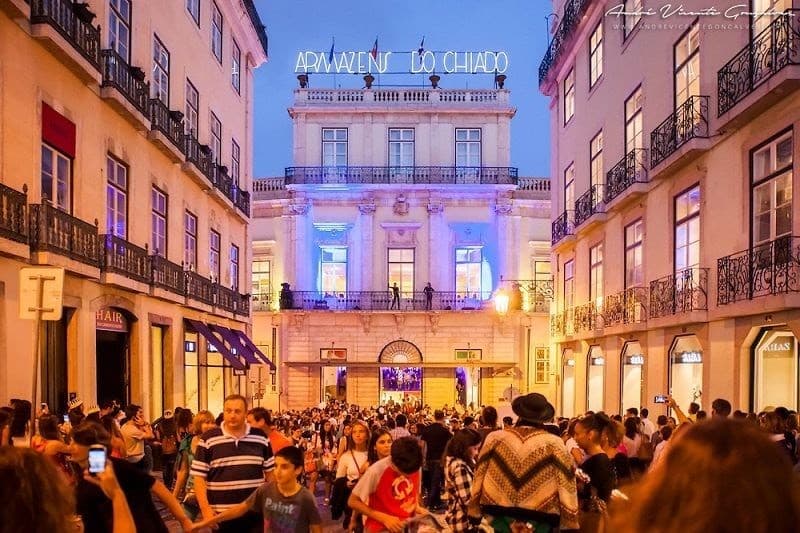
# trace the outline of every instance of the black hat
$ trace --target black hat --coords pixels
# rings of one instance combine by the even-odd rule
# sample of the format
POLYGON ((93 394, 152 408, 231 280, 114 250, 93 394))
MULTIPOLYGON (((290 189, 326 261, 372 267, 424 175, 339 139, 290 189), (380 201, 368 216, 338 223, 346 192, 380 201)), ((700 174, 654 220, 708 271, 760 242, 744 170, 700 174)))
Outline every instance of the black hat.
POLYGON ((548 422, 554 417, 555 409, 541 393, 531 393, 524 396, 520 396, 514 399, 511 406, 513 411, 520 419, 532 422, 537 422, 541 423, 548 422))

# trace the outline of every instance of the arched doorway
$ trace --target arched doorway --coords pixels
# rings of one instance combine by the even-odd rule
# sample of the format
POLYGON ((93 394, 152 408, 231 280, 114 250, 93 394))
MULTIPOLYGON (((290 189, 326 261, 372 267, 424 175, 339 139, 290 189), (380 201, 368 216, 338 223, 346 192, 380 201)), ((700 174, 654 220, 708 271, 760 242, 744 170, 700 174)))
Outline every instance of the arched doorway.
POLYGON ((575 416, 575 361, 572 348, 565 348, 562 353, 562 384, 561 391, 562 395, 561 410, 561 416, 570 418, 575 416))
POLYGON ((590 346, 587 358, 587 410, 596 412, 604 410, 604 376, 605 360, 602 349, 597 345, 590 346))
POLYGON ((798 371, 798 340, 790 330, 782 328, 763 329, 753 346, 752 355, 753 359, 752 370, 752 407, 754 412, 759 412, 769 407, 785 407, 791 410, 797 410, 800 382, 798 371))
POLYGON ((638 409, 642 406, 643 372, 645 357, 642 347, 639 341, 627 341, 623 347, 621 354, 621 377, 620 384, 621 388, 620 395, 621 400, 620 413, 624 413, 626 409, 634 407, 638 409))
POLYGON ((379 382, 380 386, 379 393, 379 402, 385 403, 392 399, 395 403, 402 403, 407 398, 413 401, 421 400, 422 388, 422 366, 409 366, 409 364, 422 364, 422 354, 418 347, 412 343, 404 340, 399 340, 388 343, 381 351, 379 358, 380 367, 379 382))
POLYGON ((131 323, 136 319, 128 311, 115 307, 102 307, 95 312, 96 332, 96 374, 97 398, 99 402, 115 399, 124 404, 129 402, 130 336, 131 323))
POLYGON ((674 338, 669 354, 669 387, 671 395, 680 406, 688 406, 692 401, 702 406, 701 400, 703 377, 703 351, 696 334, 678 336, 674 338))

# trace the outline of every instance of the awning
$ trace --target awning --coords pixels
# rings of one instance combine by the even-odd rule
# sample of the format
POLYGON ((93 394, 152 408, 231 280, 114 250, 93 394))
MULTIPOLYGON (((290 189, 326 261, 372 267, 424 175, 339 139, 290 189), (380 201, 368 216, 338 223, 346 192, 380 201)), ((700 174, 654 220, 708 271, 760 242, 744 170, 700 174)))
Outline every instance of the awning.
POLYGON ((262 360, 261 362, 265 363, 273 370, 277 369, 276 368, 275 364, 262 352, 244 332, 236 330, 231 330, 231 332, 239 337, 244 345, 246 347, 258 358, 262 360))
POLYGON ((242 356, 247 364, 262 364, 262 361, 257 358, 254 354, 241 340, 239 336, 235 334, 232 330, 226 327, 214 324, 208 324, 209 328, 215 333, 219 334, 230 346, 232 353, 242 356))
POLYGON ((384 363, 365 361, 338 361, 334 362, 317 360, 315 361, 288 361, 284 363, 288 367, 305 367, 332 366, 354 368, 372 368, 377 369, 383 367, 416 367, 429 368, 452 369, 461 367, 472 368, 489 368, 504 367, 506 371, 511 367, 516 365, 516 363, 510 362, 504 362, 478 361, 466 363, 458 362, 429 362, 407 363, 384 363))
POLYGON ((201 335, 218 350, 221 355, 230 363, 232 367, 238 370, 246 370, 246 366, 240 361, 238 357, 234 354, 230 350, 221 339, 216 337, 208 326, 202 322, 186 318, 184 319, 192 326, 197 333, 201 335))

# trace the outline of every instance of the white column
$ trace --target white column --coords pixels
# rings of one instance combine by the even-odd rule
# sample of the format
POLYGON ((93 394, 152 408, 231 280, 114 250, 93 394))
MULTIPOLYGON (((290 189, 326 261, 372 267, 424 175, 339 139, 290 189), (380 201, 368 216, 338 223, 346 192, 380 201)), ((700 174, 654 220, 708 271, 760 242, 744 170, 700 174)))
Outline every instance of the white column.
POLYGON ((510 217, 496 209, 497 229, 498 261, 497 267, 499 276, 509 279, 514 279, 510 271, 510 267, 512 263, 510 259, 511 250, 510 241, 510 236, 511 228, 510 217))
POLYGON ((359 218, 360 242, 358 247, 360 255, 360 261, 354 265, 353 290, 369 291, 379 289, 373 279, 374 231, 374 215, 376 206, 373 200, 368 200, 359 204, 358 207, 360 213, 359 218))
MULTIPOLYGON (((429 214, 428 265, 427 279, 421 280, 421 288, 427 280, 436 291, 451 291, 455 289, 448 284, 448 269, 452 262, 449 256, 449 250, 448 233, 444 216, 444 202, 438 199, 430 198, 427 208, 429 214)), ((421 275, 426 274, 422 271, 421 275)))

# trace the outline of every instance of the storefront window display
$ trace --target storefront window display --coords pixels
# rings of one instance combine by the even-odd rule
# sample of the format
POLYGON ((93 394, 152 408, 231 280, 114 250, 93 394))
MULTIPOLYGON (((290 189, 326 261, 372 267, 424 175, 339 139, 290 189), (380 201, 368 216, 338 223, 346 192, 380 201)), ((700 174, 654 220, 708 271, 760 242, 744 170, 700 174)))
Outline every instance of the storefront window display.
POLYGON ((641 344, 637 341, 630 341, 625 343, 621 355, 621 392, 620 396, 621 400, 620 412, 624 412, 625 409, 633 407, 640 408, 642 403, 643 367, 644 369, 645 357, 641 344))
POLYGON ((571 417, 575 416, 575 361, 572 349, 564 349, 562 359, 562 393, 561 416, 566 417, 571 417))
POLYGON ((792 332, 787 330, 766 330, 762 335, 755 349, 753 371, 754 412, 758 412, 770 407, 782 406, 795 411, 798 407, 798 342, 792 332))
POLYGON ((598 412, 604 409, 603 403, 604 389, 604 376, 605 360, 602 350, 599 346, 595 345, 590 347, 587 360, 588 365, 587 370, 587 410, 598 412))
POLYGON ((669 383, 670 393, 677 403, 685 410, 692 401, 702 406, 703 360, 703 351, 699 341, 695 335, 676 336, 672 344, 669 355, 669 383))

